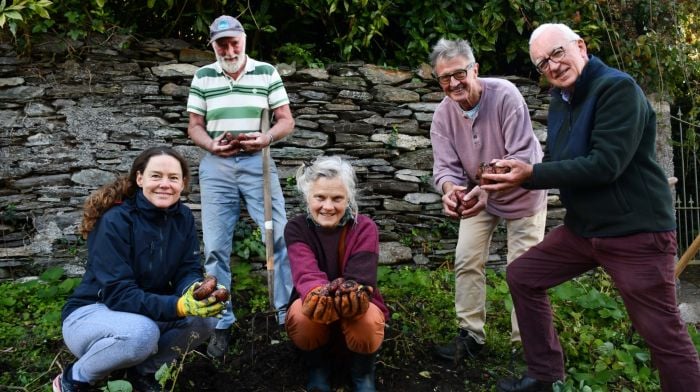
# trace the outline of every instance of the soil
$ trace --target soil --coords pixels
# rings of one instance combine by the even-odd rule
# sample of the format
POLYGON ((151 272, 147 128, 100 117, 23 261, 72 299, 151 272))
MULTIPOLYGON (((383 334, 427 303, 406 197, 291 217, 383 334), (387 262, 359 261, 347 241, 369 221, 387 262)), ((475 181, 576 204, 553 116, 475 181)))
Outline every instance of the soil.
MULTIPOLYGON (((178 390, 219 391, 305 391, 307 373, 302 354, 277 326, 273 317, 257 317, 257 319, 239 320, 232 330, 232 340, 229 355, 221 361, 214 361, 203 355, 207 348, 201 347, 190 357, 177 381, 178 390)), ((378 391, 438 391, 445 392, 490 390, 499 375, 491 375, 486 369, 491 361, 482 359, 489 356, 483 351, 478 358, 466 360, 458 365, 433 357, 434 345, 406 347, 405 339, 389 329, 386 334, 384 344, 377 357, 376 384, 378 391)), ((342 352, 334 356, 334 374, 332 384, 334 392, 348 392, 352 390, 347 370, 347 356, 342 352)))

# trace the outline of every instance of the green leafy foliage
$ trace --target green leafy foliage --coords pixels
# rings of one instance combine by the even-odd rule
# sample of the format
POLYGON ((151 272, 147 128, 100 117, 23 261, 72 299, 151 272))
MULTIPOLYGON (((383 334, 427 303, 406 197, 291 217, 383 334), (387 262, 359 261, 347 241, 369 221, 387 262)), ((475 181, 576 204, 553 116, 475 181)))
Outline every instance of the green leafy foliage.
POLYGON ((568 0, 554 2, 538 0, 435 1, 421 0, 264 0, 257 2, 162 0, 88 0, 66 0, 58 2, 47 0, 25 0, 9 3, 0 0, 0 30, 7 31, 22 45, 30 46, 31 34, 44 32, 74 39, 82 39, 93 33, 121 32, 160 38, 179 38, 206 45, 209 39, 208 28, 215 17, 225 13, 240 18, 248 35, 247 50, 254 57, 305 66, 320 66, 321 62, 344 60, 358 60, 393 66, 414 66, 427 61, 431 48, 440 37, 468 39, 474 48, 481 74, 513 74, 538 78, 528 56, 528 39, 531 31, 543 22, 564 22, 585 37, 590 52, 634 76, 647 92, 656 92, 687 105, 691 115, 698 116, 700 109, 700 40, 696 32, 700 30, 700 2, 677 0, 588 1, 568 0))
MULTIPOLYGON (((650 391, 659 389, 658 373, 651 366, 649 352, 640 337, 633 331, 621 300, 608 276, 598 271, 554 287, 549 293, 555 316, 555 323, 567 360, 567 380, 555 387, 555 391, 650 391)), ((41 275, 40 279, 27 282, 8 282, 0 285, 0 369, 15 369, 0 375, 0 387, 22 390, 41 390, 42 385, 48 385, 56 370, 54 361, 59 355, 69 356, 62 347, 59 312, 67 296, 78 284, 78 278, 64 278, 62 268, 51 268, 41 275)), ((418 356, 432 355, 424 349, 434 343, 441 343, 454 336, 457 326, 454 310, 454 272, 448 268, 429 269, 379 267, 378 285, 392 314, 386 339, 383 345, 382 357, 387 367, 408 362, 418 356)), ((474 365, 490 374, 501 376, 510 371, 506 368, 510 351, 510 311, 512 304, 503 273, 488 270, 486 274, 487 288, 486 306, 487 316, 486 327, 489 355, 474 365)), ((262 275, 254 273, 249 263, 232 263, 234 305, 239 318, 252 316, 268 310, 266 282, 262 275)), ((163 366, 158 373, 158 381, 177 391, 178 377, 192 351, 188 348, 177 361, 163 366)), ((129 392, 131 387, 126 381, 112 380, 104 390, 129 392)), ((696 348, 700 349, 700 335, 691 325, 688 330, 696 348)))
POLYGON ((61 337, 60 322, 61 303, 56 304, 54 299, 66 298, 79 283, 79 279, 72 279, 60 280, 63 273, 62 268, 51 268, 43 273, 38 280, 31 280, 18 284, 6 283, 0 284, 0 303, 2 307, 0 321, 0 347, 10 347, 18 343, 23 347, 30 348, 34 344, 40 344, 36 337, 54 339, 61 337))
MULTIPOLYGON (((659 389, 658 373, 652 369, 649 352, 640 336, 633 331, 624 306, 609 277, 600 270, 554 287, 549 293, 555 317, 555 324, 567 361, 567 380, 556 387, 559 391, 592 391, 619 390, 650 391, 659 389)), ((428 270, 411 268, 390 269, 382 266, 379 273, 379 285, 386 301, 392 309, 391 336, 385 343, 390 353, 399 357, 410 357, 418 353, 416 349, 428 342, 444 342, 453 336, 457 328, 453 304, 454 273, 447 269, 428 270)), ((510 313, 512 302, 503 274, 487 269, 486 332, 491 354, 497 358, 507 358, 510 347, 510 313)), ((495 374, 506 372, 498 362, 481 362, 495 374)), ((700 337, 694 327, 690 325, 689 332, 696 347, 700 351, 700 337)))
POLYGON ((652 370, 649 352, 640 336, 634 332, 623 303, 608 275, 599 270, 594 273, 558 286, 550 290, 550 297, 555 316, 555 325, 567 359, 569 377, 564 384, 565 388, 576 390, 584 390, 587 386, 591 390, 606 390, 610 384, 618 388, 623 387, 629 390, 659 390, 658 374, 652 370))
POLYGON ((48 8, 53 4, 48 0, 29 0, 15 1, 8 4, 7 0, 0 0, 0 29, 7 27, 13 36, 16 36, 19 28, 27 25, 30 20, 37 18, 49 19, 50 17, 48 8))
POLYGON ((267 290, 267 283, 265 277, 261 274, 254 273, 252 266, 246 262, 235 262, 231 264, 232 278, 232 302, 236 312, 237 317, 243 317, 252 313, 265 311, 270 308, 267 290))
POLYGON ((266 256, 266 252, 265 245, 262 241, 262 237, 261 230, 242 220, 239 220, 236 226, 233 247, 233 253, 240 258, 246 260, 255 259, 264 260, 266 256))
POLYGON ((50 268, 37 279, 24 282, 12 282, 0 284, 0 353, 0 369, 18 369, 13 373, 0 373, 0 385, 30 385, 36 382, 36 376, 48 368, 55 354, 51 354, 61 342, 62 335, 60 318, 62 306, 66 298, 78 284, 80 280, 74 278, 62 279, 63 268, 50 268))
POLYGON ((439 340, 440 337, 452 334, 456 329, 456 323, 454 315, 454 298, 451 289, 454 285, 452 273, 445 269, 433 271, 427 270, 419 270, 406 267, 393 270, 386 267, 380 267, 378 273, 378 285, 386 301, 392 312, 392 317, 389 323, 394 330, 407 340, 400 339, 395 343, 405 346, 404 350, 399 350, 399 354, 411 354, 410 343, 417 344, 439 340))

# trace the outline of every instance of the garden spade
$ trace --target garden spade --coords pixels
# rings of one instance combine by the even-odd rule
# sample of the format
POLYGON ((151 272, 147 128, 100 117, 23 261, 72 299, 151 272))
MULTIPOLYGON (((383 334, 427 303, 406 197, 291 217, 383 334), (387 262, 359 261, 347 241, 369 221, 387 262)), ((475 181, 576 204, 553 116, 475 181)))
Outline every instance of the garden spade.
MULTIPOLYGON (((273 234, 272 206, 271 197, 270 170, 270 146, 266 146, 262 151, 263 169, 263 188, 264 210, 264 223, 265 245, 266 260, 267 280, 270 309, 275 311, 274 300, 274 257, 273 234)), ((270 127, 270 116, 269 109, 264 109, 261 114, 261 124, 260 131, 264 134, 268 132, 270 127)))

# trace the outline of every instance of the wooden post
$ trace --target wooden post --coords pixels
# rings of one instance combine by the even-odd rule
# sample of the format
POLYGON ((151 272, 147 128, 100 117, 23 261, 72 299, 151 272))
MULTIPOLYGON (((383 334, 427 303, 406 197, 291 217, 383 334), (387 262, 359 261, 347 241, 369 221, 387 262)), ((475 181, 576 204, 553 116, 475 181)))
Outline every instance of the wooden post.
MULTIPOLYGON (((262 150, 263 169, 264 226, 266 259, 267 280, 268 288, 270 309, 275 312, 274 299, 274 231, 272 215, 271 189, 270 178, 270 163, 271 157, 269 145, 262 150)), ((269 109, 263 109, 261 116, 261 133, 265 134, 269 131, 270 125, 270 118, 269 109)))
POLYGON ((678 279, 680 275, 687 266, 691 259, 693 259, 696 254, 700 251, 700 233, 688 248, 681 257, 679 261, 675 267, 675 278, 678 279))

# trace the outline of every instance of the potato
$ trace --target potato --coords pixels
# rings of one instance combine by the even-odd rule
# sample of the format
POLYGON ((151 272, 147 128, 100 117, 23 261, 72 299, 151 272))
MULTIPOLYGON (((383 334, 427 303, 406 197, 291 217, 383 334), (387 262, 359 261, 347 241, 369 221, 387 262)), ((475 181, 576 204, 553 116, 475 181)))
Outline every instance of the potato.
POLYGON ((235 139, 233 135, 229 132, 226 132, 223 137, 219 140, 219 144, 222 145, 227 145, 234 141, 235 139))
POLYGON ((482 176, 483 173, 494 174, 504 174, 510 172, 510 167, 504 166, 496 166, 495 164, 482 162, 479 166, 476 176, 475 175, 476 179, 480 181, 479 184, 480 185, 494 184, 494 181, 485 179, 482 176))
POLYGON ((193 292, 193 297, 197 300, 201 300, 205 299, 211 295, 215 291, 217 286, 217 282, 216 277, 208 274, 202 282, 193 292))
POLYGON ((250 138, 244 134, 240 133, 235 136, 229 132, 226 132, 223 137, 219 142, 220 145, 231 145, 235 148, 240 148, 241 146, 240 142, 244 140, 248 140, 250 138))
POLYGON ((468 188, 470 189, 458 190, 454 192, 455 198, 457 200, 457 204, 456 211, 458 215, 461 215, 463 211, 467 210, 475 206, 478 201, 478 197, 473 197, 465 201, 464 199, 466 196, 473 188, 468 188))
POLYGON ((225 302, 229 300, 230 296, 230 295, 227 289, 223 288, 219 288, 212 293, 211 296, 213 296, 216 298, 217 302, 225 302))

